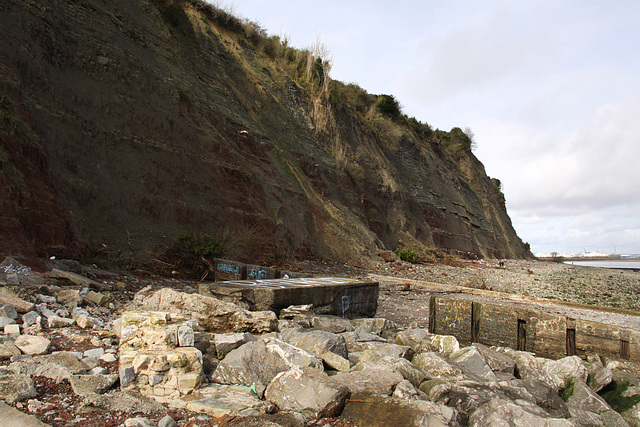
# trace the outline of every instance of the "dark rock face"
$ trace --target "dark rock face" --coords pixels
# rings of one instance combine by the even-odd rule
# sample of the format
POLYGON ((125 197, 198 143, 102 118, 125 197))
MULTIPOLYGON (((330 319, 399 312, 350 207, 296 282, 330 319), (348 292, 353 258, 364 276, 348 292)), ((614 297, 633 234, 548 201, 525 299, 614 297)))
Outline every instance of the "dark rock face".
POLYGON ((459 250, 487 257, 525 257, 530 255, 512 227, 501 192, 470 151, 446 151, 446 141, 436 132, 427 137, 399 121, 347 109, 286 76, 277 63, 246 36, 218 25, 196 2, 134 0, 68 2, 60 0, 29 2, 7 0, 0 7, 0 77, 0 253, 32 258, 55 255, 67 257, 98 256, 108 260, 151 258, 154 249, 185 232, 250 236, 252 258, 284 249, 302 257, 359 259, 374 256, 381 250, 416 244, 459 250))

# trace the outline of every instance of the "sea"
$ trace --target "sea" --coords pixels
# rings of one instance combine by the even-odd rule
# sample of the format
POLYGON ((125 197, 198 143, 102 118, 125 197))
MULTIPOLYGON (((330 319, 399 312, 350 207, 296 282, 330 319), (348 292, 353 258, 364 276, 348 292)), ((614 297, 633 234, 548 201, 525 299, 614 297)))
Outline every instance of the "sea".
POLYGON ((640 259, 616 259, 614 260, 583 260, 565 261, 564 264, 583 266, 606 268, 615 269, 626 269, 631 270, 640 271, 640 259))

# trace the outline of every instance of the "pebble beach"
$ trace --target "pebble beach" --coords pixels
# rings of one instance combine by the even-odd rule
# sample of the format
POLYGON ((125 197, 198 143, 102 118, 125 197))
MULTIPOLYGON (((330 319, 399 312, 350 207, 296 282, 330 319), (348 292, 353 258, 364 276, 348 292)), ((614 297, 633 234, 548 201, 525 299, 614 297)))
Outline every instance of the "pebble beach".
MULTIPOLYGON (((628 270, 589 267, 534 260, 505 260, 505 267, 500 267, 497 259, 461 263, 458 267, 434 264, 414 264, 403 262, 379 262, 365 268, 348 266, 328 266, 316 265, 312 270, 319 270, 326 275, 341 275, 351 277, 365 277, 369 274, 414 280, 466 287, 583 304, 640 311, 640 272, 628 270)), ((381 290, 392 289, 398 286, 396 280, 388 283, 381 279, 381 290)))

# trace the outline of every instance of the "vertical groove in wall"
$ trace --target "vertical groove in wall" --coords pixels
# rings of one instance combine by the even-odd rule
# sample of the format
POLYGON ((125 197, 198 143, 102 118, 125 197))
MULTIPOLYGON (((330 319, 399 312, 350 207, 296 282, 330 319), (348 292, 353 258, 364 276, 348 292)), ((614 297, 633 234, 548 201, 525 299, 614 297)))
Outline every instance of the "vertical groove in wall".
POLYGON ((472 302, 471 325, 471 343, 479 342, 480 317, 481 317, 480 311, 481 309, 481 304, 476 302, 472 302))
POLYGON ((432 295, 430 299, 429 310, 429 322, 428 329, 430 333, 434 334, 438 333, 436 331, 436 296, 432 295))
POLYGON ((526 338, 527 333, 526 326, 527 322, 524 320, 518 319, 517 340, 517 350, 524 351, 526 351, 526 338))
POLYGON ((566 323, 566 352, 567 356, 571 356, 576 355, 576 323, 575 319, 571 318, 567 318, 566 323))

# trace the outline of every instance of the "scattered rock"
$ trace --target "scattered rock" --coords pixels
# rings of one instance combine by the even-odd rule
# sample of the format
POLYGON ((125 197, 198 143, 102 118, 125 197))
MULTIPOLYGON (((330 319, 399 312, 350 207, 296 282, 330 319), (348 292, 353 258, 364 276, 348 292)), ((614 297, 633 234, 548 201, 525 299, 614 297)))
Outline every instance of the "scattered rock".
POLYGON ((55 268, 49 273, 49 277, 63 280, 64 281, 68 281, 74 284, 81 286, 89 287, 100 290, 104 290, 109 289, 109 286, 102 283, 97 282, 88 278, 75 273, 61 270, 55 268))
POLYGON ((9 318, 15 320, 18 318, 18 313, 14 306, 11 304, 4 304, 0 309, 0 317, 4 317, 9 318))
POLYGON ((86 372, 86 366, 70 353, 65 351, 62 351, 57 353, 48 355, 37 356, 11 363, 8 367, 8 370, 16 374, 22 374, 32 376, 42 376, 53 379, 58 382, 67 379, 76 374, 82 374, 86 372))
POLYGON ((84 396, 93 393, 102 394, 113 386, 119 378, 117 374, 111 374, 109 375, 71 375, 69 379, 72 388, 77 395, 84 396))
POLYGON ((49 425, 41 422, 35 417, 26 414, 8 405, 4 402, 0 401, 0 421, 6 426, 35 427, 50 427, 49 425))
MULTIPOLYGON (((8 403, 13 403, 36 397, 37 394, 33 380, 28 375, 6 375, 0 377, 0 398, 8 403)), ((0 417, 0 424, 3 420, 0 417)))
POLYGON ((42 355, 47 353, 52 342, 48 339, 40 336, 26 335, 20 335, 15 339, 14 343, 16 347, 20 349, 22 353, 32 355, 42 355))

